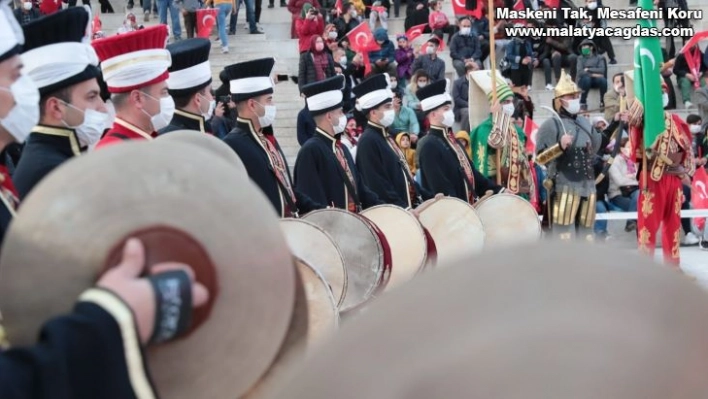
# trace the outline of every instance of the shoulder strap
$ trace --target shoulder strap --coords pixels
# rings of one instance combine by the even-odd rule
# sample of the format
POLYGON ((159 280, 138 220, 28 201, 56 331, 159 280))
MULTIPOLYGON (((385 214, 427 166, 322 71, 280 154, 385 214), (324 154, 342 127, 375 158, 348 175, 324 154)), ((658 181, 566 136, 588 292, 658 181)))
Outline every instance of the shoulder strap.
MULTIPOLYGON (((354 184, 349 178, 340 163, 336 158, 335 162, 338 172, 343 180, 354 201, 357 208, 361 209, 362 205, 359 199, 358 193, 354 184)), ((346 162, 348 162, 346 156, 344 156, 346 162)))
POLYGON ((275 171, 272 164, 271 165, 270 161, 268 167, 275 179, 277 183, 279 190, 287 203, 287 204, 290 209, 292 214, 297 215, 299 214, 299 210, 294 202, 291 197, 287 189, 282 181, 278 178, 278 174, 275 171))

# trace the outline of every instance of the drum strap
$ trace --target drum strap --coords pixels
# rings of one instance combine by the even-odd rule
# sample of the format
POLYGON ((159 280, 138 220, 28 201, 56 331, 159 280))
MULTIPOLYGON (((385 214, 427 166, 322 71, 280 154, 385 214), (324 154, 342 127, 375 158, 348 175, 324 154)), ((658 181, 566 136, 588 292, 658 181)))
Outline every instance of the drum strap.
POLYGON ((335 144, 335 154, 338 160, 337 164, 337 168, 341 178, 342 178, 349 194, 349 212, 358 213, 363 209, 353 180, 353 175, 349 166, 347 160, 341 147, 341 143, 338 139, 335 144))
POLYGON ((451 133, 447 133, 445 137, 447 140, 436 135, 435 136, 444 141, 447 141, 448 146, 458 159, 460 167, 460 170, 465 178, 465 182, 468 192, 468 201, 470 204, 474 204, 475 192, 475 184, 474 177, 470 161, 451 133))
MULTIPOLYGON (((281 193, 285 200, 290 212, 293 216, 297 217, 298 213, 294 191, 290 182, 286 167, 285 161, 277 149, 262 133, 258 132, 256 136, 260 142, 261 146, 264 148, 269 159, 269 169, 274 175, 281 193)), ((283 212, 287 216, 288 212, 283 212)))

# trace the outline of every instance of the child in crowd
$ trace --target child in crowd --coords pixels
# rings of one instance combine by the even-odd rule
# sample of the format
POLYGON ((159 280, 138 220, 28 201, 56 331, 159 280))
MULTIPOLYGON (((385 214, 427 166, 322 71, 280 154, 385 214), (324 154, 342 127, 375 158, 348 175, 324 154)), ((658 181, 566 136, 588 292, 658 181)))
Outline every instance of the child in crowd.
POLYGON ((417 170, 416 157, 416 151, 411 148, 410 135, 406 132, 401 132, 396 137, 396 142, 401 150, 402 150, 405 156, 407 163, 412 174, 415 175, 417 170))

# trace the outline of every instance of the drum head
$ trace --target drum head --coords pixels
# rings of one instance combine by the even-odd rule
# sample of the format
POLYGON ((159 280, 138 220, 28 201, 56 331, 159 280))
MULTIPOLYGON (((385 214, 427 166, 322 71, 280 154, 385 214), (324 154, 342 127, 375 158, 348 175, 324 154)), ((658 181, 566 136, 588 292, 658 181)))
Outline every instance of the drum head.
POLYGON ((296 285, 296 272, 291 255, 279 229, 278 220, 264 194, 242 173, 237 173, 229 163, 200 148, 164 141, 131 141, 89 153, 65 163, 40 182, 24 202, 6 235, 0 259, 0 306, 9 341, 16 346, 34 344, 41 324, 70 310, 81 293, 93 285, 102 272, 116 264, 116 254, 127 237, 136 236, 145 242, 148 267, 158 262, 175 261, 189 264, 195 272, 196 278, 210 289, 210 303, 194 312, 195 330, 183 338, 148 349, 147 364, 160 396, 180 399, 238 397, 253 386, 274 361, 291 322, 296 285), (205 365, 229 373, 205 372, 205 365))
POLYGON ((434 241, 437 251, 437 266, 443 266, 463 255, 478 254, 484 249, 485 234, 482 222, 474 208, 464 201, 451 197, 446 197, 439 199, 431 199, 419 206, 423 209, 419 212, 419 219, 422 225, 427 229, 434 241))
POLYGON ((339 322, 338 308, 329 285, 321 273, 303 260, 297 259, 297 269, 304 288, 308 307, 308 323, 309 327, 307 337, 308 346, 321 341, 337 329, 339 322))
POLYGON ((337 244, 344 258, 348 281, 344 302, 339 310, 346 311, 360 305, 372 298, 379 286, 385 271, 385 260, 384 248, 379 237, 368 221, 358 215, 339 209, 325 209, 308 213, 302 218, 317 225, 327 232, 337 244))
POLYGON ((542 233, 541 224, 536 211, 530 203, 519 196, 502 193, 487 198, 477 203, 475 208, 484 226, 485 234, 485 248, 489 249, 515 246, 540 240, 542 233))
POLYGON ((386 286, 387 290, 395 287, 412 279, 426 264, 428 250, 425 233, 420 223, 416 217, 402 208, 392 205, 379 205, 362 211, 360 215, 365 217, 375 224, 385 236, 391 251, 391 263, 392 263, 390 280, 386 286))
POLYGON ((347 286, 347 274, 344 263, 344 259, 339 248, 331 236, 318 226, 306 220, 287 218, 280 221, 280 226, 293 255, 318 270, 329 285, 338 306, 343 305, 347 286))

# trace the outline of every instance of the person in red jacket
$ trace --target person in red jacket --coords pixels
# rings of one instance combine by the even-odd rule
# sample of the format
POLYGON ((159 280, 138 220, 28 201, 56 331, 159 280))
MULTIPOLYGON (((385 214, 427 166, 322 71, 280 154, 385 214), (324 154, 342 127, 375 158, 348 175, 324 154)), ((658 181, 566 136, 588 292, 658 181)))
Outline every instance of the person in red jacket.
POLYGON ((300 16, 295 21, 296 37, 299 38, 299 52, 302 53, 310 50, 310 44, 313 36, 322 36, 324 32, 324 20, 318 10, 309 3, 305 3, 302 9, 300 16))
MULTIPOLYGON (((687 179, 696 171, 692 153, 692 138, 688 125, 677 115, 664 111, 665 130, 657 139, 650 151, 644 151, 643 132, 644 112, 643 105, 635 99, 630 109, 630 140, 635 161, 640 167, 639 180, 640 190, 637 228, 639 250, 653 257, 656 244, 656 235, 660 225, 662 226, 662 247, 664 262, 676 268, 680 268, 680 238, 681 222, 680 213, 683 200, 683 191, 682 180, 687 179)), ((667 85, 662 82, 664 108, 668 104, 667 85)))
POLYGON ((318 0, 289 0, 287 7, 291 15, 292 22, 291 25, 291 38, 298 38, 296 26, 296 21, 301 18, 304 18, 303 10, 306 4, 310 4, 310 7, 313 7, 318 10, 321 6, 318 0))
POLYGON ((157 131, 167 126, 172 119, 175 109, 174 101, 168 92, 167 81, 169 74, 168 69, 171 65, 170 53, 165 47, 168 36, 167 25, 157 25, 144 29, 93 41, 92 44, 100 60, 103 77, 112 96, 111 100, 115 109, 116 115, 113 125, 95 147, 99 148, 126 140, 151 140, 157 136, 157 131))

